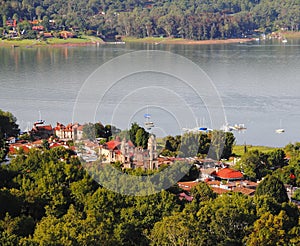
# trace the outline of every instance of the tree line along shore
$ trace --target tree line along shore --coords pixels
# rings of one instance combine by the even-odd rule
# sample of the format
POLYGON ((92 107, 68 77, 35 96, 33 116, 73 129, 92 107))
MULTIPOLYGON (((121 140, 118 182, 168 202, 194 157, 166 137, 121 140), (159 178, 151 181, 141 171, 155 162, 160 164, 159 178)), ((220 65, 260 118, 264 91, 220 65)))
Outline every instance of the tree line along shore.
MULTIPOLYGON (((0 39, 0 46, 7 47, 31 47, 35 46, 37 47, 41 46, 54 47, 60 47, 83 46, 111 44, 139 43, 159 45, 159 44, 174 45, 209 45, 220 44, 243 43, 252 42, 256 38, 240 38, 224 39, 202 40, 192 40, 180 38, 168 38, 160 37, 162 38, 152 37, 141 38, 131 37, 122 37, 121 41, 110 41, 106 42, 102 39, 98 37, 92 36, 84 36, 80 38, 68 38, 66 39, 54 38, 46 40, 28 39, 22 39, 18 40, 10 39, 0 39)), ((283 37, 291 39, 300 39, 300 32, 281 32, 275 35, 279 37, 283 37)))
MULTIPOLYGON (((30 39, 67 38, 80 35, 96 36, 106 41, 118 41, 120 37, 132 37, 140 39, 155 37, 164 37, 169 39, 164 42, 166 43, 173 38, 179 38, 185 40, 223 40, 256 37, 261 34, 269 34, 273 32, 299 32, 300 12, 297 1, 285 0, 286 1, 277 0, 273 1, 267 0, 260 1, 252 0, 233 1, 229 0, 222 1, 218 0, 206 1, 178 0, 174 1, 166 0, 147 1, 143 0, 129 1, 88 1, 84 0, 67 3, 63 1, 44 1, 38 0, 21 2, 9 0, 2 3, 0 11, 0 37, 6 39, 30 39)), ((190 41, 180 41, 180 43, 190 43, 190 41)))

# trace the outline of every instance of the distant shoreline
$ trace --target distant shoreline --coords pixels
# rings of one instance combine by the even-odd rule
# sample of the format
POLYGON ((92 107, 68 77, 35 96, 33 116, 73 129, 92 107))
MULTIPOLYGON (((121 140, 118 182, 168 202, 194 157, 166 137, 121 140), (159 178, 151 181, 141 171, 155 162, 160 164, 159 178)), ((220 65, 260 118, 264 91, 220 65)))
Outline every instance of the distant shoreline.
POLYGON ((199 45, 206 44, 204 45, 217 44, 240 43, 249 42, 249 41, 253 41, 255 39, 249 38, 245 38, 229 39, 219 40, 215 39, 211 40, 193 40, 178 38, 157 38, 153 37, 143 38, 138 38, 126 37, 123 39, 125 42, 132 43, 146 43, 158 45, 159 44, 173 44, 194 45, 199 45))
MULTIPOLYGON (((239 43, 243 43, 250 42, 255 40, 255 38, 241 38, 223 39, 201 40, 192 40, 180 38, 156 37, 137 38, 135 37, 123 37, 121 42, 106 42, 99 38, 91 36, 85 36, 82 38, 73 38, 65 39, 53 38, 41 41, 31 39, 17 40, 0 40, 0 47, 38 47, 73 47, 90 46, 108 44, 141 43, 152 44, 157 45, 161 44, 176 45, 207 45, 222 44, 239 43)), ((300 38, 300 32, 277 32, 270 35, 276 35, 287 38, 300 38)))
POLYGON ((189 45, 210 44, 217 44, 238 43, 242 43, 246 42, 253 41, 253 39, 237 39, 215 40, 192 40, 173 38, 135 38, 127 37, 122 40, 125 42, 106 42, 100 39, 91 41, 84 39, 75 39, 75 38, 63 40, 59 39, 53 40, 50 39, 46 41, 28 40, 0 40, 0 47, 59 47, 70 47, 98 45, 116 43, 114 44, 123 43, 143 43, 156 44, 154 45, 161 44, 185 44, 189 45))

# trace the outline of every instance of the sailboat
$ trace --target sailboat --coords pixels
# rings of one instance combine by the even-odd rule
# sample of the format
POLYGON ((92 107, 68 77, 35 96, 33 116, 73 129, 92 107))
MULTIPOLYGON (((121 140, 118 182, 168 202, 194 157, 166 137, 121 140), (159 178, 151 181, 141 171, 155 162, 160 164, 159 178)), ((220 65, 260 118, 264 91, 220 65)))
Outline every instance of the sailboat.
POLYGON ((208 133, 214 130, 212 129, 211 129, 205 126, 205 122, 204 124, 205 119, 203 117, 203 124, 202 121, 200 125, 198 124, 198 120, 196 120, 197 126, 193 128, 183 128, 181 129, 185 132, 197 133, 200 132, 204 133, 208 133))
POLYGON ((280 122, 280 128, 275 130, 276 133, 280 134, 286 132, 284 131, 286 130, 281 127, 282 123, 281 119, 280 122))
POLYGON ((279 133, 284 133, 285 131, 285 130, 281 128, 279 129, 274 130, 277 132, 275 133, 281 134, 279 133))
POLYGON ((145 115, 144 113, 144 118, 146 118, 146 122, 144 122, 144 125, 147 130, 152 130, 150 129, 154 127, 154 123, 150 121, 149 121, 151 117, 151 115, 147 113, 145 115))

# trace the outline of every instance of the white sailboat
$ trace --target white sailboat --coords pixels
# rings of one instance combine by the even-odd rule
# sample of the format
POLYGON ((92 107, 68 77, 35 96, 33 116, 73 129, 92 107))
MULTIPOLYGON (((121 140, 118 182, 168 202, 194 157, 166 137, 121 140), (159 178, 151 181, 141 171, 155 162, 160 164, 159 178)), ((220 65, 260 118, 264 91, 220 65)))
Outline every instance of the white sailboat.
POLYGON ((144 122, 144 125, 147 130, 152 130, 150 129, 154 127, 154 123, 151 121, 149 121, 151 117, 151 115, 147 113, 145 115, 144 113, 144 118, 146 118, 146 122, 144 122))
POLYGON ((282 125, 282 121, 280 119, 280 128, 275 130, 276 133, 279 134, 280 134, 285 132, 285 128, 284 130, 281 125, 282 125))
POLYGON ((276 131, 276 133, 280 134, 285 132, 286 131, 282 128, 274 130, 276 131))
POLYGON ((198 124, 198 120, 196 118, 196 122, 197 126, 193 128, 183 128, 181 129, 185 132, 196 133, 200 132, 204 133, 208 133, 214 130, 205 126, 205 120, 203 117, 203 122, 200 123, 202 124, 198 124))

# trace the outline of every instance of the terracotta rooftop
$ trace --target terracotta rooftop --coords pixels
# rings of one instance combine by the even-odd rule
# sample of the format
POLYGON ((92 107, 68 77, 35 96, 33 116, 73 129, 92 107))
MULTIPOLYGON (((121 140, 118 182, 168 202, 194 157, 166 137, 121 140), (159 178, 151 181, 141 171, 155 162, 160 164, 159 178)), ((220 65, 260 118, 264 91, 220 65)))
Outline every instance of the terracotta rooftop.
POLYGON ((258 183, 256 182, 251 181, 247 180, 243 180, 241 183, 241 185, 247 188, 248 187, 257 187, 258 185, 258 183))
POLYGON ((219 171, 214 173, 214 176, 218 177, 222 179, 241 179, 243 178, 243 174, 239 171, 229 168, 224 168, 220 170, 219 171))
POLYGON ((114 140, 112 140, 108 142, 104 145, 106 145, 108 149, 113 150, 118 147, 121 143, 121 142, 114 140))
POLYGON ((41 130, 48 131, 52 131, 52 126, 50 125, 46 125, 38 126, 37 124, 36 128, 39 132, 41 130))
POLYGON ((254 189, 251 189, 243 187, 236 187, 232 189, 234 190, 232 191, 236 192, 240 192, 246 195, 254 195, 255 191, 254 189))
POLYGON ((229 190, 220 188, 218 187, 211 187, 214 192, 220 195, 221 194, 223 194, 229 192, 229 190))
POLYGON ((178 186, 182 189, 188 191, 189 191, 195 186, 200 183, 198 182, 191 181, 189 182, 177 182, 178 186))
POLYGON ((213 186, 219 186, 220 185, 220 181, 214 180, 212 181, 207 181, 206 183, 211 186, 215 185, 213 186))

